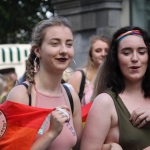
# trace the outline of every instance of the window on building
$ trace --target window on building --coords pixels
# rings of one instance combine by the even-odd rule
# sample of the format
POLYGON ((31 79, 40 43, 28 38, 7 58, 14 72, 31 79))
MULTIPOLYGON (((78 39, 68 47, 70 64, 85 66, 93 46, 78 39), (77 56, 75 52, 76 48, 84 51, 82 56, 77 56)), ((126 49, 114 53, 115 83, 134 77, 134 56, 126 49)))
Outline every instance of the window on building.
POLYGON ((150 31, 150 0, 130 0, 130 22, 132 26, 138 26, 148 31, 149 33, 150 31))

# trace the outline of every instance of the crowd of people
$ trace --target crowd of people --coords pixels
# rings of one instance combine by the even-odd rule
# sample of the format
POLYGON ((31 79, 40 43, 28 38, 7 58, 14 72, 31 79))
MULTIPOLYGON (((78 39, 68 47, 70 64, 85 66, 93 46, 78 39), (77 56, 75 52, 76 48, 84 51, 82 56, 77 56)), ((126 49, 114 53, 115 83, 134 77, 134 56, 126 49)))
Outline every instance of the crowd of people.
MULTIPOLYGON (((113 35, 112 39, 104 36, 95 35, 90 38, 91 45, 88 54, 87 63, 82 67, 77 69, 73 72, 69 67, 74 55, 74 49, 73 47, 74 37, 70 22, 64 17, 55 16, 50 18, 49 20, 44 20, 40 22, 33 28, 32 35, 31 52, 26 63, 26 69, 23 80, 19 85, 15 86, 14 85, 5 93, 6 97, 5 100, 38 108, 42 108, 46 109, 51 108, 57 108, 50 113, 45 119, 40 129, 39 130, 43 132, 38 132, 31 147, 31 150, 104 150, 150 150, 150 86, 149 82, 150 74, 150 39, 148 33, 144 30, 138 27, 124 27, 117 30, 113 35), (84 127, 82 127, 82 107, 86 106, 92 101, 92 105, 88 113, 88 116, 84 127), (72 104, 70 98, 66 92, 64 85, 68 86, 72 99, 72 104)), ((7 84, 4 76, 0 75, 0 95, 6 88, 7 84)))

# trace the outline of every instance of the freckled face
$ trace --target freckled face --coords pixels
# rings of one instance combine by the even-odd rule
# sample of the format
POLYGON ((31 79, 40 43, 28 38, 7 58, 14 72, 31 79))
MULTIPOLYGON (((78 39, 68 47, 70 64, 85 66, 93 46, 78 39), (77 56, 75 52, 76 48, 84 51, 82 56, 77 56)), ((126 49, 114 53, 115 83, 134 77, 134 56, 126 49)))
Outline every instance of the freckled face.
POLYGON ((133 35, 128 35, 130 36, 126 36, 119 44, 118 49, 118 58, 120 69, 126 81, 127 80, 134 81, 141 80, 142 82, 142 79, 146 71, 148 62, 148 53, 147 48, 143 40, 143 38, 133 35))
POLYGON ((106 42, 100 41, 102 40, 98 40, 93 44, 92 49, 92 59, 94 63, 97 67, 103 62, 108 52, 108 48, 109 48, 106 42))
POLYGON ((71 31, 68 27, 62 26, 53 26, 55 27, 50 27, 45 30, 45 35, 40 50, 40 60, 41 58, 40 64, 40 68, 42 67, 52 72, 53 71, 61 72, 65 70, 69 65, 74 55, 73 42, 73 35, 71 31))

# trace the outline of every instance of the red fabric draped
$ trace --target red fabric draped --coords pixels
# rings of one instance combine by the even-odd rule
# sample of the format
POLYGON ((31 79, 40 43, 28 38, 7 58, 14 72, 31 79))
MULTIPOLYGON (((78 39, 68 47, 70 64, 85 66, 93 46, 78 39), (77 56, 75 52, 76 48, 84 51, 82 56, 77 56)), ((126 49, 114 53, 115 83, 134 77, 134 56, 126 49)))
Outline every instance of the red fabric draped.
POLYGON ((92 104, 92 102, 88 103, 87 105, 83 106, 82 107, 82 122, 85 122, 87 117, 92 104))
POLYGON ((47 115, 52 111, 56 109, 44 109, 33 107, 27 105, 16 103, 9 101, 5 101, 4 103, 0 105, 0 150, 29 150, 33 142, 38 131, 47 115))
MULTIPOLYGON (((38 131, 47 115, 52 111, 56 109, 45 109, 33 107, 26 105, 13 102, 12 102, 8 100, 6 101, 0 105, 0 150, 29 150, 31 147, 38 131)), ((92 104, 92 102, 82 107, 82 122, 85 122, 89 111, 92 104)))

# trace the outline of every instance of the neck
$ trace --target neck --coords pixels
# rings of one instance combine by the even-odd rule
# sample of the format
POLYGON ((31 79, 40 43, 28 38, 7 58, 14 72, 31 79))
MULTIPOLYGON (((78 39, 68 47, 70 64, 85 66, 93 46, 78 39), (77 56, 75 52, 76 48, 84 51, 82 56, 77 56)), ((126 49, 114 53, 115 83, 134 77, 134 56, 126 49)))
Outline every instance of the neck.
POLYGON ((87 79, 89 80, 91 85, 95 84, 94 83, 94 82, 98 69, 95 65, 93 69, 91 72, 90 68, 86 68, 85 70, 87 79))
POLYGON ((94 64, 94 68, 96 73, 97 71, 100 66, 101 65, 98 65, 94 64))
POLYGON ((139 93, 140 90, 140 94, 142 92, 143 94, 141 86, 142 82, 140 79, 140 81, 136 82, 138 81, 134 82, 130 82, 126 81, 125 84, 125 91, 127 91, 131 93, 139 93))
POLYGON ((37 90, 43 93, 49 93, 49 94, 51 93, 53 95, 60 94, 61 90, 60 85, 62 77, 62 74, 58 73, 58 74, 51 72, 53 73, 49 73, 45 72, 42 70, 43 71, 39 71, 35 76, 35 81, 37 90))

